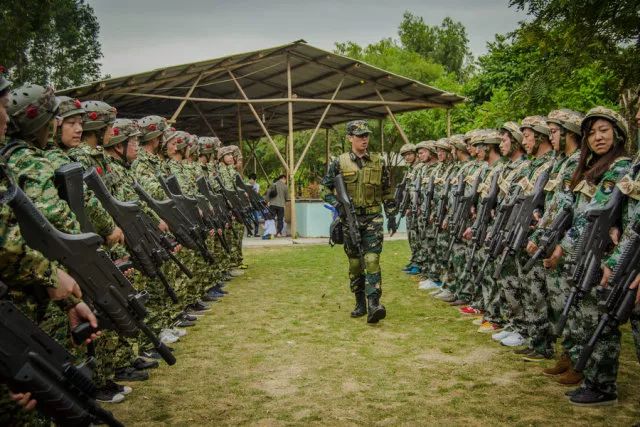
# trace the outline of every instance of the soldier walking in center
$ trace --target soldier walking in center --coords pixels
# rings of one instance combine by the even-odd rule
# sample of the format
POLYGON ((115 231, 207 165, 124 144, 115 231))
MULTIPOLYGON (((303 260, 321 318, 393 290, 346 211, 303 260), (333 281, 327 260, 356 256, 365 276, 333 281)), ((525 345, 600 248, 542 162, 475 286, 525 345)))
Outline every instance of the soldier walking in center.
MULTIPOLYGON (((345 241, 344 249, 349 261, 349 274, 351 291, 355 294, 356 305, 351 314, 352 317, 361 317, 368 313, 367 323, 376 323, 386 317, 386 311, 380 300, 382 292, 379 260, 383 241, 383 228, 382 203, 388 220, 388 230, 395 230, 396 207, 389 183, 389 172, 381 155, 367 151, 371 131, 366 121, 357 120, 346 124, 347 139, 351 144, 350 152, 342 154, 332 161, 322 182, 322 191, 323 199, 338 209, 342 209, 333 192, 335 178, 339 173, 343 177, 347 193, 355 209, 359 232, 361 237, 362 247, 357 248, 345 241)), ((346 222, 344 235, 348 235, 346 222)))

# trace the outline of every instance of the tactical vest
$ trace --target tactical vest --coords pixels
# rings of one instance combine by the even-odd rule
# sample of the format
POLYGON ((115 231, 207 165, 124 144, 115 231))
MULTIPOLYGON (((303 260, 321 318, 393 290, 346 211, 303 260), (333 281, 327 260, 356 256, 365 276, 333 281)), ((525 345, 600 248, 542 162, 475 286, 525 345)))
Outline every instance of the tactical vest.
POLYGON ((355 161, 351 160, 350 153, 344 153, 339 156, 339 162, 340 170, 346 186, 347 192, 356 208, 377 208, 380 212, 380 205, 382 201, 382 171, 383 165, 381 156, 377 154, 370 154, 370 160, 363 162, 364 166, 360 169, 355 161))

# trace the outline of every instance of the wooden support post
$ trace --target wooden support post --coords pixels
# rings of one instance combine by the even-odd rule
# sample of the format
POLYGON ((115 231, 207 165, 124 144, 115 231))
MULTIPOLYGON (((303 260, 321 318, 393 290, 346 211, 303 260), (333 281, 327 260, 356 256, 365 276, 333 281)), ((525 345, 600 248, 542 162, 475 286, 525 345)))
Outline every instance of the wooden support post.
POLYGON ((169 123, 175 123, 178 117, 182 111, 186 104, 196 87, 203 75, 204 74, 200 74, 195 80, 194 82, 187 93, 185 99, 182 100, 178 108, 174 113, 171 118, 170 117, 169 123))
MULTIPOLYGON (((384 105, 385 108, 388 114, 398 131, 401 137, 405 144, 409 144, 409 141, 406 135, 398 122, 395 117, 389 106, 390 105, 384 105)), ((378 89, 376 88, 375 90, 378 95, 382 101, 385 101, 378 89)))
MULTIPOLYGON (((258 123, 268 140, 284 168, 288 173, 289 167, 279 150, 277 146, 264 125, 260 117, 254 107, 251 103, 247 103, 254 117, 258 123)), ((236 85, 242 97, 246 100, 249 100, 246 94, 237 80, 234 74, 228 69, 228 73, 236 85)))
POLYGON ((451 135, 451 116, 450 111, 452 111, 448 108, 447 110, 446 108, 446 114, 447 132, 447 137, 450 137, 451 135))
POLYGON ((378 120, 380 132, 380 142, 381 152, 383 155, 383 157, 385 152, 384 141, 384 122, 383 118, 378 120))
POLYGON ((330 130, 327 128, 325 131, 325 144, 326 148, 325 155, 325 173, 329 171, 328 170, 330 159, 330 153, 331 151, 329 135, 330 135, 330 130))
POLYGON ((202 112, 198 106, 195 102, 192 102, 192 104, 195 109, 211 132, 212 136, 217 137, 215 130, 213 128, 202 112))
MULTIPOLYGON (((293 171, 294 175, 297 172, 306 154, 316 135, 326 116, 330 109, 332 104, 328 104, 325 109, 318 122, 318 123, 308 141, 293 171)), ((344 81, 344 76, 336 88, 331 99, 334 100, 339 91, 344 81)))
MULTIPOLYGON (((296 238, 297 227, 296 212, 296 206, 295 169, 294 165, 295 161, 294 155, 293 124, 293 103, 288 101, 288 141, 289 165, 288 169, 289 181, 289 192, 291 212, 291 217, 290 230, 292 239, 296 238)), ((292 100, 292 91, 291 68, 290 56, 287 54, 287 82, 288 98, 292 100)))

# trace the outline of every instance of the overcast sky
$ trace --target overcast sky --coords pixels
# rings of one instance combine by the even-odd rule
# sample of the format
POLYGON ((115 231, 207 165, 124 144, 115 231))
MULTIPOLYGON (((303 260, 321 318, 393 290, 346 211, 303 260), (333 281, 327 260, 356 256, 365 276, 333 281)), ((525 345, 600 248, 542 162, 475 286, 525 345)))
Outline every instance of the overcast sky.
POLYGON ((100 40, 103 52, 102 72, 114 77, 145 71, 159 67, 190 62, 281 45, 300 39, 320 48, 332 50, 335 42, 351 41, 364 45, 389 37, 397 38, 397 29, 405 10, 423 17, 428 25, 438 25, 446 15, 466 26, 472 52, 476 57, 486 51, 486 42, 493 40, 495 34, 511 31, 526 17, 524 13, 508 6, 508 0, 393 0, 381 4, 375 1, 324 0, 320 1, 294 0, 113 0, 89 0, 95 11, 101 27, 100 40))

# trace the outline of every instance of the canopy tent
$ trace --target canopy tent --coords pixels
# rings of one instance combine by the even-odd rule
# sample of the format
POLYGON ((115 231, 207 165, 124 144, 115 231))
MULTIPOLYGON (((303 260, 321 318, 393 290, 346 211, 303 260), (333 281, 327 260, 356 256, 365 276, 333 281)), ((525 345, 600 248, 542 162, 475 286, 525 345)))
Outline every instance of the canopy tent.
POLYGON ((274 150, 289 178, 292 213, 291 233, 295 236, 295 175, 318 131, 349 120, 366 118, 383 119, 388 117, 394 122, 403 140, 408 141, 393 114, 429 108, 450 108, 464 100, 464 98, 349 58, 308 45, 303 39, 292 43, 267 49, 186 64, 166 67, 132 75, 107 79, 59 91, 60 94, 86 100, 102 100, 116 107, 120 117, 139 118, 152 114, 167 117, 178 128, 195 134, 217 136, 226 144, 265 137, 274 150), (314 129, 305 148, 296 160, 292 142, 294 131, 314 129), (273 140, 273 133, 289 136, 284 157, 273 140))

